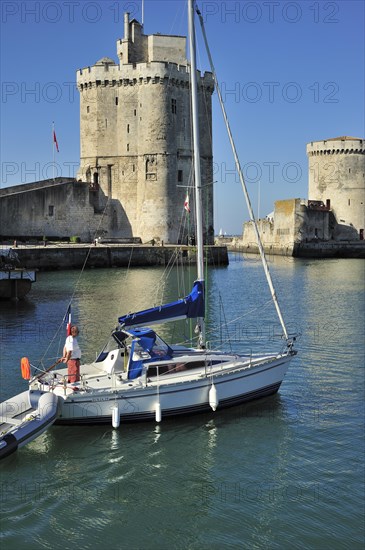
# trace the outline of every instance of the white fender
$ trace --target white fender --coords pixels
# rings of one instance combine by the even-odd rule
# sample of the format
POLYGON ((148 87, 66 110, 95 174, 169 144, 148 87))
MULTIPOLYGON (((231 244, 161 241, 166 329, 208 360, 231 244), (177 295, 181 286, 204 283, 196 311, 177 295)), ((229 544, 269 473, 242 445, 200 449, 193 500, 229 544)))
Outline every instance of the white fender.
POLYGON ((159 402, 156 404, 155 411, 155 418, 156 422, 161 422, 161 406, 159 402))
POLYGON ((117 405, 116 404, 113 408, 112 406, 112 424, 113 428, 118 428, 120 425, 120 418, 119 409, 117 405))
POLYGON ((209 391, 209 404, 213 411, 216 411, 217 407, 219 403, 216 387, 213 383, 209 391))

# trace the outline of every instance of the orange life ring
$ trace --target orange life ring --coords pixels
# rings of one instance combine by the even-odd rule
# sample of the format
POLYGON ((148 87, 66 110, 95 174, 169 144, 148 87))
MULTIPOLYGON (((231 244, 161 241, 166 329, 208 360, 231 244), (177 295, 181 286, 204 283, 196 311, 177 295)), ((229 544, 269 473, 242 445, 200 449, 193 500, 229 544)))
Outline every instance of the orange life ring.
POLYGON ((28 380, 31 378, 31 369, 29 360, 27 357, 23 357, 21 360, 21 371, 23 379, 28 380))

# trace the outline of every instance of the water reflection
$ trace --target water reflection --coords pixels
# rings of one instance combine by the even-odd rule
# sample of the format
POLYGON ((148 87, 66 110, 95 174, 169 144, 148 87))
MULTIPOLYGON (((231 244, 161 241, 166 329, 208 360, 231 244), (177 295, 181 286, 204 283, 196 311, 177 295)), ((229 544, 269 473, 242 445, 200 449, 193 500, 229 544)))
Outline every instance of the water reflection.
MULTIPOLYGON (((152 539, 156 547, 240 547, 243 539, 249 548, 277 548, 284 539, 301 540, 306 547, 344 547, 357 537, 362 498, 358 489, 363 453, 363 379, 364 261, 321 261, 279 259, 269 264, 272 274, 279 284, 278 290, 285 318, 300 328, 299 354, 292 364, 278 395, 229 409, 185 418, 162 420, 161 424, 121 425, 117 431, 110 426, 68 427, 54 426, 45 435, 2 462, 6 477, 2 487, 7 513, 3 526, 6 544, 20 541, 32 531, 32 540, 47 548, 57 533, 65 535, 49 518, 61 518, 66 525, 74 525, 74 509, 78 510, 80 540, 77 533, 72 543, 100 548, 106 539, 112 548, 120 545, 120 518, 131 546, 148 548, 152 539), (40 471, 45 484, 34 485, 40 471), (21 516, 22 522, 12 520, 21 516)), ((124 270, 93 270, 85 273, 75 301, 74 316, 82 331, 82 347, 85 355, 92 355, 104 342, 119 315, 138 308, 149 307, 164 269, 136 269, 127 276, 124 270)), ((38 356, 43 352, 48 335, 46 329, 62 319, 76 275, 71 272, 42 274, 33 309, 21 308, 5 313, 0 311, 3 341, 0 359, 2 391, 13 395, 24 389, 17 360, 23 355, 38 356)), ((262 335, 270 337, 269 329, 276 321, 274 312, 266 304, 267 292, 259 263, 245 261, 232 263, 227 269, 210 271, 208 279, 210 326, 216 328, 220 321, 236 319, 241 315, 237 332, 245 347, 254 347, 262 335), (228 304, 223 314, 218 293, 228 304)), ((165 291, 166 300, 184 295, 180 274, 171 271, 165 291)), ((163 327, 165 337, 174 336, 170 327, 163 327)), ((186 277, 194 279, 194 270, 186 270, 186 277)))
POLYGON ((156 425, 155 428, 154 433, 155 431, 155 437, 153 441, 154 444, 156 444, 158 443, 161 436, 161 429, 160 425, 156 425))

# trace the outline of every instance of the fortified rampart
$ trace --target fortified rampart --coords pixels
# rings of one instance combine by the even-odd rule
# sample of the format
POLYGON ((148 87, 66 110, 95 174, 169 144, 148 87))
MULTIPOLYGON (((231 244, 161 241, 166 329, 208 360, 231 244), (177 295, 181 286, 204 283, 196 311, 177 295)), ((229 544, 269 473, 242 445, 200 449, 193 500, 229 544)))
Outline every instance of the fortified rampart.
MULTIPOLYGON (((331 229, 335 223, 330 211, 319 204, 303 199, 298 198, 276 201, 275 203, 274 218, 268 218, 257 220, 260 235, 265 247, 273 253, 281 253, 282 250, 287 254, 292 252, 294 248, 294 243, 304 241, 329 240, 331 229)), ((243 240, 245 245, 250 247, 254 252, 258 250, 253 224, 247 221, 244 225, 243 240)))
MULTIPOLYGON (((365 257, 364 227, 365 174, 364 140, 347 136, 317 142, 312 142, 306 146, 309 162, 309 199, 292 199, 276 201, 273 216, 256 221, 265 251, 276 254, 302 255, 319 257, 324 256, 365 257)), ((242 240, 235 243, 235 247, 250 252, 259 252, 252 222, 246 222, 243 227, 242 240)))
MULTIPOLYGON (((99 192, 95 192, 90 185, 71 179, 56 178, 55 180, 51 180, 12 187, 0 190, 0 236, 4 238, 8 237, 17 238, 24 237, 31 238, 48 237, 46 238, 56 237, 61 238, 75 235, 86 241, 90 241, 97 235, 108 235, 108 226, 109 220, 103 216, 103 209, 100 204, 101 198, 99 192)), ((113 207, 118 208, 117 203, 113 207)))
MULTIPOLYGON (((312 247, 315 256, 320 258, 320 249, 326 249, 326 256, 336 255, 336 248, 344 257, 349 257, 354 253, 358 257, 365 254, 364 241, 360 241, 357 231, 351 226, 339 224, 330 208, 323 205, 322 201, 313 201, 298 198, 278 201, 275 202, 274 216, 272 218, 258 219, 257 223, 260 235, 265 251, 272 254, 301 255, 301 250, 305 251, 305 255, 309 256, 312 247), (323 243, 332 243, 329 247, 322 246, 323 243), (363 247, 363 253, 359 252, 363 247)), ((234 248, 242 249, 247 252, 258 253, 257 241, 252 222, 246 222, 243 227, 243 235, 242 240, 238 241, 234 248)))

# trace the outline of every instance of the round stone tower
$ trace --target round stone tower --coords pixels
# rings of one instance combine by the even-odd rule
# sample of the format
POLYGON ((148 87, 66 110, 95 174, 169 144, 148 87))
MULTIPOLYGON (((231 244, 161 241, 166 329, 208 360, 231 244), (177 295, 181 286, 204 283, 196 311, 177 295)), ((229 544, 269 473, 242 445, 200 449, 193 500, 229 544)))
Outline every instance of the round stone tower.
POLYGON ((345 136, 326 140, 307 143, 307 152, 309 163, 309 186, 308 199, 321 201, 335 214, 338 224, 353 226, 358 232, 360 239, 364 239, 365 215, 364 205, 365 201, 365 156, 364 140, 359 138, 345 136))
MULTIPOLYGON (((109 221, 109 237, 140 237, 144 243, 156 238, 167 243, 186 242, 187 229, 186 219, 184 224, 184 205, 187 189, 190 193, 190 208, 193 213, 192 172, 192 148, 190 112, 190 67, 186 59, 186 38, 181 36, 157 35, 145 35, 139 22, 125 14, 124 25, 124 38, 117 42, 118 64, 109 58, 102 58, 94 66, 78 71, 77 82, 80 93, 80 127, 81 157, 78 178, 89 182, 95 190, 94 208, 101 213, 106 207, 109 221)), ((206 213, 204 217, 206 242, 212 243, 214 237, 213 222, 213 165, 211 132, 212 124, 211 96, 215 88, 211 73, 206 73, 198 79, 199 85, 202 184, 205 194, 206 213)))

